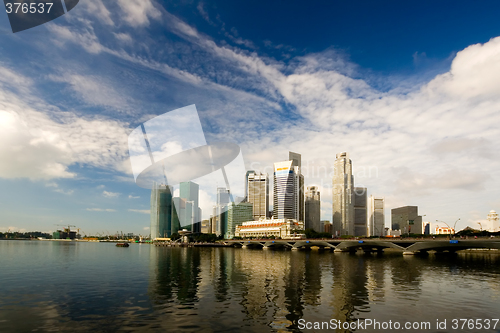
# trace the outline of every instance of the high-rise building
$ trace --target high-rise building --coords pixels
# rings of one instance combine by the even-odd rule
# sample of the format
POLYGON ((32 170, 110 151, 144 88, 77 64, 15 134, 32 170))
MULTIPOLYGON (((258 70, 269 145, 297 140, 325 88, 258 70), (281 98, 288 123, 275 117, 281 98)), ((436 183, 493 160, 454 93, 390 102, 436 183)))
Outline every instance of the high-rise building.
POLYGON ((305 195, 305 229, 312 229, 317 232, 323 232, 320 223, 321 214, 320 201, 320 193, 316 186, 308 186, 305 195))
POLYGON ((173 197, 172 200, 174 208, 171 216, 172 226, 176 226, 171 228, 171 234, 176 233, 180 230, 185 229, 191 231, 191 224, 186 225, 186 205, 187 201, 179 197, 173 197))
POLYGON ((187 205, 186 208, 186 213, 184 216, 184 220, 181 221, 181 226, 190 226, 190 229, 192 232, 199 233, 201 228, 201 211, 199 208, 199 185, 191 181, 180 183, 179 192, 179 197, 185 200, 187 205))
POLYGON ((230 239, 234 238, 235 234, 235 230, 237 226, 241 226, 245 222, 249 221, 253 221, 253 203, 244 203, 242 202, 238 204, 231 202, 228 207, 226 214, 227 214, 227 227, 225 231, 224 238, 226 239, 230 239))
POLYGON ((418 215, 418 206, 405 206, 402 207, 391 209, 391 214, 392 230, 400 230, 402 235, 409 234, 422 234, 424 233, 422 220, 422 216, 418 215))
POLYGON ((222 186, 217 189, 217 202, 215 208, 214 214, 216 221, 215 232, 217 236, 224 235, 227 229, 227 209, 230 202, 232 202, 231 197, 230 191, 222 186))
POLYGON ((248 199, 248 179, 249 175, 255 173, 255 171, 253 170, 247 170, 245 177, 245 201, 249 200, 248 199))
POLYGON ((151 194, 150 223, 150 227, 151 239, 170 237, 171 234, 177 232, 179 228, 179 224, 173 221, 172 217, 175 210, 172 199, 173 191, 172 187, 154 182, 151 194))
POLYGON ((301 173, 301 155, 296 153, 290 152, 288 161, 274 163, 274 194, 273 217, 279 219, 294 219, 303 223, 305 219, 304 190, 304 177, 301 173))
POLYGON ((248 172, 246 177, 247 181, 246 187, 247 191, 246 201, 253 204, 253 220, 258 220, 261 218, 267 218, 269 210, 269 178, 267 174, 263 173, 257 173, 253 171, 249 173, 248 172))
POLYGON ((333 234, 337 236, 346 235, 354 235, 355 231, 354 222, 354 207, 353 196, 354 178, 352 174, 352 163, 347 152, 343 152, 336 155, 336 160, 334 164, 334 174, 332 182, 332 224, 333 234))
POLYGON ((382 237, 386 235, 385 226, 384 203, 384 198, 378 197, 371 195, 369 199, 368 227, 369 235, 372 236, 382 236, 382 237))
POLYGON ((364 236, 368 235, 367 224, 367 189, 363 187, 355 187, 353 195, 354 203, 354 236, 364 236))
POLYGON ((495 212, 497 211, 491 210, 488 215, 487 218, 485 225, 486 225, 483 230, 487 230, 490 232, 496 232, 500 231, 500 225, 498 213, 495 212))

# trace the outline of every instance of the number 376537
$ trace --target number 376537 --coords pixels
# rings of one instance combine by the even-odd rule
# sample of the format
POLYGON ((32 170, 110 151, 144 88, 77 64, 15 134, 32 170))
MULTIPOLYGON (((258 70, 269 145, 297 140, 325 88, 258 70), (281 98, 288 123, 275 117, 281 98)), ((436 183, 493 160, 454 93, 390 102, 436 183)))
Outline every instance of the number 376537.
POLYGON ((6 3, 6 10, 8 14, 13 13, 21 13, 21 12, 25 14, 29 13, 33 14, 38 13, 42 14, 43 13, 50 13, 50 11, 53 5, 53 3, 46 3, 40 2, 42 3, 6 3))

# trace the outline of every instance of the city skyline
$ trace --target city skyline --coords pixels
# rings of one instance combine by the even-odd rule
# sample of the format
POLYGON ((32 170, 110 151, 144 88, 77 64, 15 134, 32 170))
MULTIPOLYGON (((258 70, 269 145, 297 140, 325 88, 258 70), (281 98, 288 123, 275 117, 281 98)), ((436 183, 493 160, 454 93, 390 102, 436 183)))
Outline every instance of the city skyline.
MULTIPOLYGON (((279 7, 259 2, 213 6, 203 2, 180 5, 167 1, 141 0, 141 6, 134 7, 134 1, 82 3, 67 14, 47 24, 14 35, 9 32, 7 15, 0 15, 0 42, 5 46, 0 53, 0 188, 0 231, 15 230, 54 231, 54 224, 75 224, 87 233, 121 230, 148 235, 150 226, 150 191, 135 186, 128 155, 127 138, 131 131, 154 117, 195 103, 207 142, 228 141, 240 145, 246 169, 271 174, 278 157, 291 150, 301 153, 305 186, 317 186, 321 196, 321 220, 331 220, 331 176, 336 153, 346 151, 351 155, 356 186, 368 188, 368 194, 383 195, 387 222, 389 209, 416 204, 430 222, 437 220, 453 223, 459 218, 457 229, 479 226, 491 210, 500 211, 500 160, 496 157, 494 145, 499 139, 500 36, 493 2, 490 7, 456 2, 451 16, 448 8, 402 3, 397 9, 409 14, 402 19, 391 11, 361 3, 312 5, 306 9, 295 4, 279 7), (283 17, 301 17, 303 28, 297 29, 283 17), (286 11, 275 20, 261 20, 286 11)), ((211 214, 214 191, 200 188, 199 203, 204 218, 211 214)), ((168 149, 178 148, 175 142, 168 142, 168 149)))

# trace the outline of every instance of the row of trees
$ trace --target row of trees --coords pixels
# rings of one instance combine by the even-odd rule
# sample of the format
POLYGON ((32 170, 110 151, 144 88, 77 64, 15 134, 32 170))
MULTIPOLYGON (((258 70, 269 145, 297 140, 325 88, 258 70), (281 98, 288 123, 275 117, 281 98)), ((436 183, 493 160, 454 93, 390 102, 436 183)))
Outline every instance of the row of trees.
POLYGON ((34 232, 6 232, 4 233, 0 232, 0 239, 28 239, 41 237, 49 239, 53 238, 51 234, 50 234, 37 231, 34 232))

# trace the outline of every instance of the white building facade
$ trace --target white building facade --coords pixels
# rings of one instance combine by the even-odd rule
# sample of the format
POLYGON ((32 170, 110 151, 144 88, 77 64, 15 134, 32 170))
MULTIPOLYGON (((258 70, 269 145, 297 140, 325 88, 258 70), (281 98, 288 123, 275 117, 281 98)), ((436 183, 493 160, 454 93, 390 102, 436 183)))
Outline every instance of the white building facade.
POLYGON ((304 224, 302 221, 298 221, 294 219, 276 219, 261 219, 257 221, 253 221, 243 222, 242 225, 236 226, 235 231, 235 236, 245 238, 254 237, 252 238, 268 237, 272 236, 283 239, 289 239, 301 234, 304 229, 304 224))

